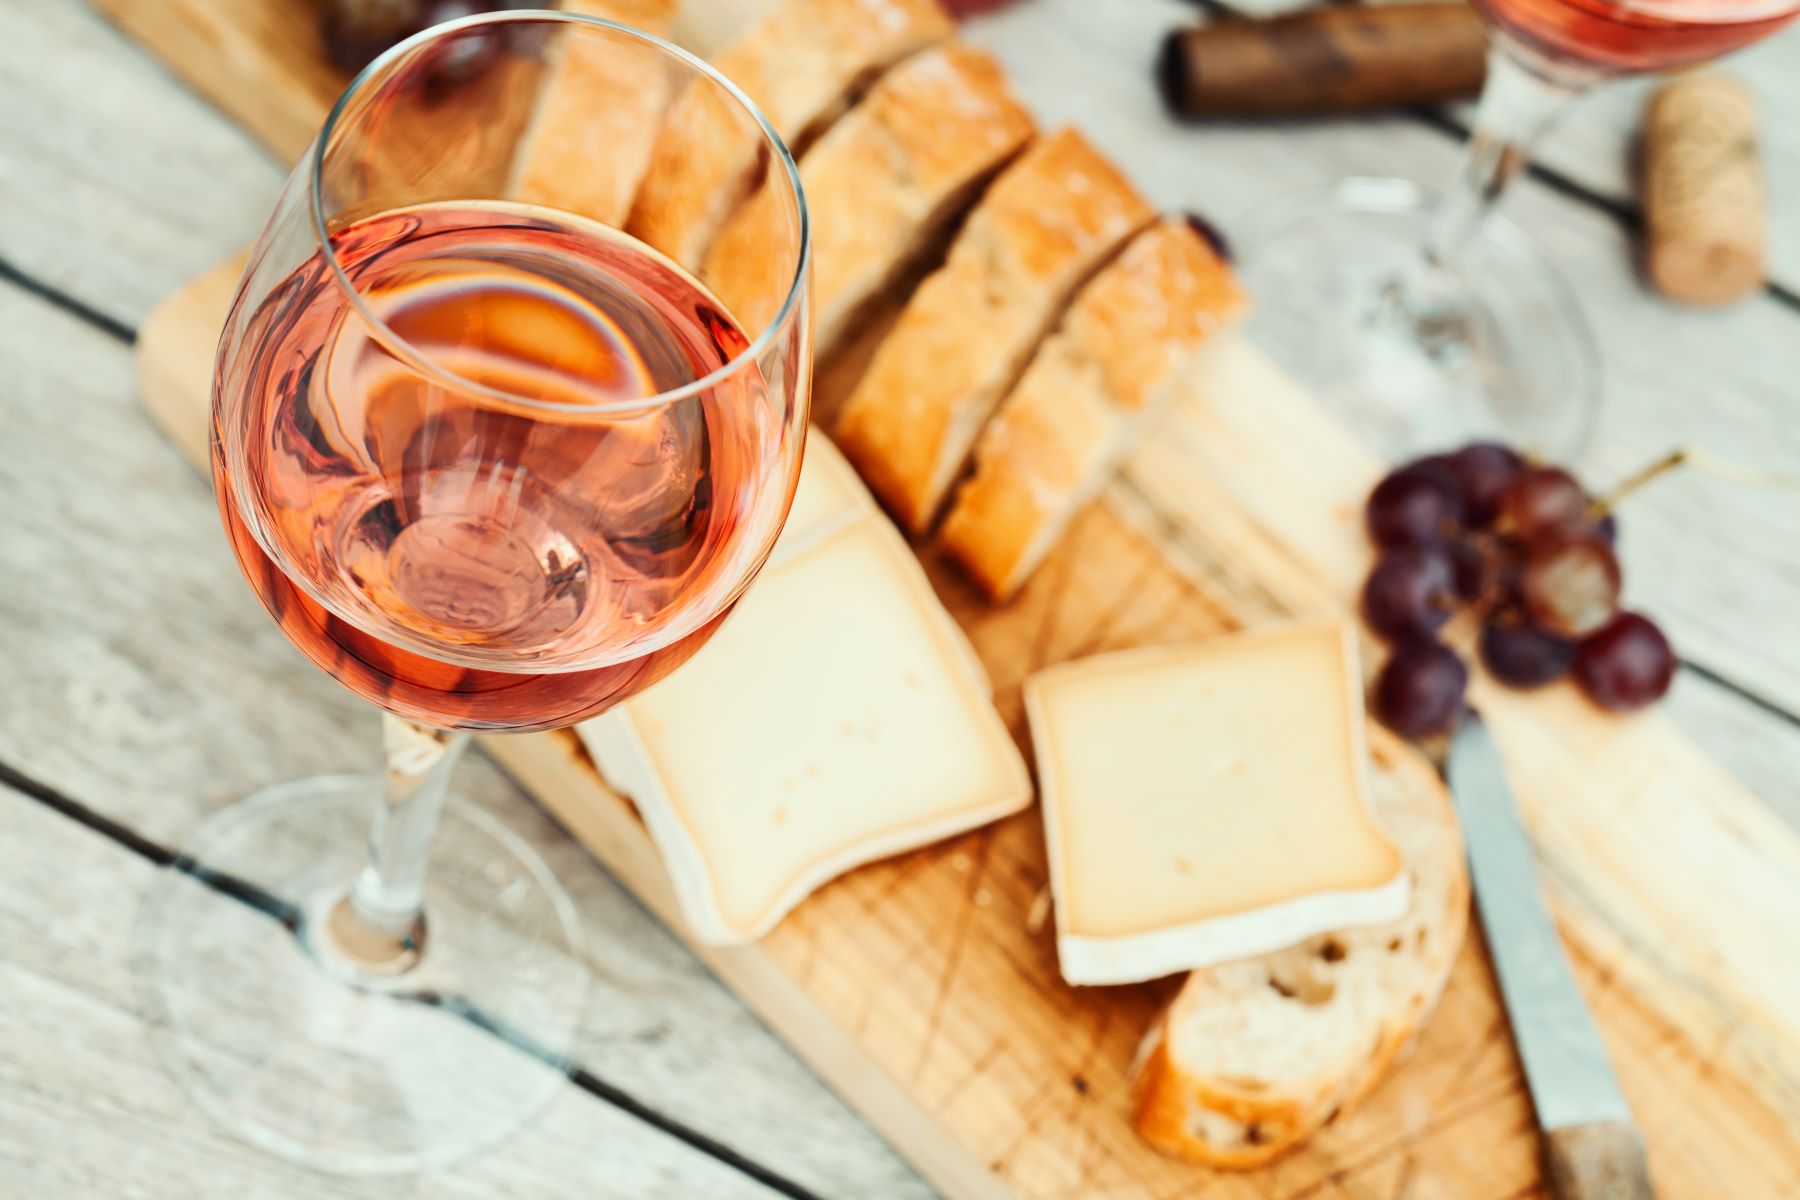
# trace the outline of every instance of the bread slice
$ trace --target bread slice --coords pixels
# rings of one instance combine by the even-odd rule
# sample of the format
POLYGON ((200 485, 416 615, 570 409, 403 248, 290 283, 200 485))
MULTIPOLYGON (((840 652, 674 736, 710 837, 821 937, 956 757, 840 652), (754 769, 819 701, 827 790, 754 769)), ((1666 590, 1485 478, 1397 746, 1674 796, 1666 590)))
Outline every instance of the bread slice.
MULTIPOLYGON (((1011 91, 998 64, 986 53, 953 41, 907 60, 882 77, 865 98, 818 140, 801 162, 801 176, 812 214, 815 352, 827 354, 854 314, 878 294, 965 209, 989 178, 1026 145, 1034 130, 1032 118, 1011 91)), ((770 207, 782 203, 778 193, 764 187, 733 215, 707 253, 702 277, 747 330, 761 329, 783 293, 770 277, 770 207)))
MULTIPOLYGON (((645 47, 576 29, 559 35, 539 91, 531 121, 516 157, 509 195, 519 200, 570 211, 613 226, 624 224, 634 195, 647 168, 672 88, 666 66, 645 47)), ((655 33, 666 33, 676 0, 562 0, 562 11, 617 21, 655 33)))
POLYGON ((980 429, 1076 287, 1129 235, 1150 221, 1155 212, 1124 176, 1077 131, 1065 128, 1036 142, 993 183, 960 231, 944 265, 918 289, 838 417, 837 442, 898 520, 918 535, 927 529, 962 470, 980 429))
MULTIPOLYGON (((934 0, 780 0, 731 45, 714 56, 713 64, 754 102, 796 154, 845 110, 851 100, 892 64, 952 35, 955 25, 934 0)), ((760 142, 740 111, 716 87, 695 84, 683 92, 669 113, 631 212, 628 230, 690 269, 695 269, 723 222, 754 188, 760 142)))
POLYGON ((1080 291, 1056 332, 1044 342, 977 442, 973 475, 958 491, 942 530, 943 543, 994 599, 1013 594, 1054 545, 1074 514, 1102 487, 1148 417, 1204 343, 1247 310, 1247 301, 1228 267, 1201 236, 1180 219, 1165 219, 1136 237, 1121 254, 1080 291))
POLYGON ((1407 855, 1412 901, 1406 916, 1389 924, 1318 936, 1284 950, 1194 972, 1145 1039, 1134 1081, 1135 1129, 1146 1141, 1166 1152, 1215 1166, 1238 1169, 1257 1167, 1287 1152, 1366 1096, 1413 1044, 1445 987, 1468 924, 1470 893, 1459 828, 1450 800, 1430 763, 1384 730, 1370 726, 1372 793, 1377 815, 1407 855))

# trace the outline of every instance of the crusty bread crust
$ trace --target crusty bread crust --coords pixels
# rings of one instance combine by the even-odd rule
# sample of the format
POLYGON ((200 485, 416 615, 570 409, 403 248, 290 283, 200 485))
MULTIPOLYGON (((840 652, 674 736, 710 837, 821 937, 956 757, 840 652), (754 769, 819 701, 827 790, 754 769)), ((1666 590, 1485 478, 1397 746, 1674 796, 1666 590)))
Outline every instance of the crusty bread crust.
POLYGON ((890 511, 916 534, 926 531, 962 468, 982 426, 1072 292, 1127 236, 1153 218, 1152 207, 1105 157, 1074 129, 1064 129, 1039 140, 995 180, 960 231, 944 265, 919 287, 839 416, 836 439, 890 511))
MULTIPOLYGON (((555 58, 546 71, 529 128, 516 158, 509 195, 520 200, 573 212, 613 226, 622 225, 649 161, 671 88, 666 67, 641 46, 573 30, 560 36, 555 46, 555 58)), ((665 32, 676 0, 562 0, 563 11, 615 20, 653 32, 665 32)))
MULTIPOLYGON (((1000 67, 987 53, 953 41, 896 66, 806 153, 801 166, 802 183, 811 205, 814 260, 813 285, 815 353, 825 355, 859 310, 884 289, 906 263, 970 202, 983 184, 1023 147, 1034 132, 1033 120, 1011 91, 1000 67)), ((768 205, 778 199, 765 187, 730 218, 706 256, 702 277, 747 330, 758 329, 770 316, 768 205)))
POLYGON ((1098 491, 1170 383, 1215 332, 1240 317, 1248 303, 1226 263, 1183 220, 1167 218, 1138 236, 1078 294, 1056 332, 1045 341, 976 444, 974 473, 958 492, 942 528, 943 543, 995 600, 1014 593, 1050 550, 1073 515, 1098 491))
POLYGON ((1377 813, 1407 852, 1413 879, 1414 908, 1399 922, 1320 937, 1283 951, 1194 973, 1147 1036, 1134 1077, 1135 1129, 1150 1144, 1173 1155, 1232 1170, 1259 1167, 1293 1149, 1337 1115, 1361 1102, 1412 1047, 1442 992, 1467 928, 1470 894, 1459 828, 1449 799, 1432 765, 1392 735, 1370 727, 1377 813), (1198 1023, 1206 1012, 1255 1003, 1279 1017, 1283 1006, 1296 1015, 1310 1007, 1343 1022, 1331 1056, 1250 1076, 1230 1076, 1184 1058, 1178 1045, 1183 1021, 1198 1023), (1307 986, 1333 989, 1323 998, 1285 992, 1299 979, 1307 986))
MULTIPOLYGON (((795 152, 840 114, 855 95, 892 64, 954 33, 954 24, 934 0, 783 0, 753 25, 741 39, 714 56, 714 65, 752 100, 795 152)), ((743 113, 710 84, 696 84, 685 89, 672 107, 630 214, 628 230, 691 270, 695 268, 728 216, 752 189, 758 165, 759 140, 743 113)))

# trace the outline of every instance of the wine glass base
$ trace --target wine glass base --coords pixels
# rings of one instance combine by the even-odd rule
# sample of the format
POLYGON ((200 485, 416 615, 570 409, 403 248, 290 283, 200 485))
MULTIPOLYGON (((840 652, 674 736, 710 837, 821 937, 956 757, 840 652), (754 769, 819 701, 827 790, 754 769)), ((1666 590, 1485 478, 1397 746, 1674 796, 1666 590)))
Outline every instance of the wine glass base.
POLYGON ((1570 289, 1518 229, 1491 216, 1434 296, 1433 319, 1424 319, 1404 283, 1421 258, 1436 197, 1419 185, 1399 179, 1351 179, 1320 193, 1269 206, 1242 229, 1243 273, 1259 304, 1249 334, 1356 437, 1389 462, 1453 448, 1474 440, 1499 440, 1544 458, 1565 461, 1578 457, 1591 432, 1599 400, 1599 362, 1591 334, 1570 289))
POLYGON ((139 984, 153 1040, 174 1076, 199 1108, 255 1145, 310 1166, 347 1174, 386 1174, 441 1166, 494 1145, 539 1112, 564 1086, 569 1053, 585 1012, 589 985, 574 908, 539 856, 519 838, 479 810, 449 804, 435 837, 418 958, 373 969, 334 948, 331 916, 367 859, 367 833, 383 787, 379 779, 339 776, 280 785, 219 813, 198 830, 177 862, 154 881, 139 927, 139 984))

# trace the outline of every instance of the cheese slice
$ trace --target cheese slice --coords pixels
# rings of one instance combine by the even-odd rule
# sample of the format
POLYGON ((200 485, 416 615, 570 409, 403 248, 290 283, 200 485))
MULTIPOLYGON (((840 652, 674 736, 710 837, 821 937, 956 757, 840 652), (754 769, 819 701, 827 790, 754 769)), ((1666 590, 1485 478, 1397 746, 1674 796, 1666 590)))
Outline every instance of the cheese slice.
POLYGON ((985 673, 962 633, 942 607, 912 552, 858 482, 851 516, 832 515, 841 461, 817 433, 810 442, 791 535, 712 641, 679 671, 579 730, 605 777, 634 801, 673 878, 683 911, 695 935, 710 943, 739 943, 761 937, 812 890, 855 866, 923 845, 1021 810, 1032 798, 1026 764, 993 707, 985 673))
POLYGON ((856 519, 877 512, 874 499, 846 458, 825 433, 813 425, 808 432, 800 475, 790 510, 770 559, 770 566, 831 536, 856 519))
POLYGON ((1399 919, 1410 893, 1402 855, 1377 826, 1369 807, 1361 682, 1350 628, 1336 621, 1223 637, 1192 645, 1128 651, 1057 666, 1028 679, 1024 696, 1037 755, 1063 976, 1073 984, 1127 984, 1277 949, 1322 932, 1399 919))

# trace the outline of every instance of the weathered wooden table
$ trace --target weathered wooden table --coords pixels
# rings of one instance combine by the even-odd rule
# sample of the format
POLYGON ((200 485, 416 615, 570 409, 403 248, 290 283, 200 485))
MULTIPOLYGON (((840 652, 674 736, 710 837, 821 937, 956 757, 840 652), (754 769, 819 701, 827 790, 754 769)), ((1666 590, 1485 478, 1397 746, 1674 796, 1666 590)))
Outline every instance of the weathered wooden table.
MULTIPOLYGON (((155 1061, 134 1008, 131 973, 137 893, 187 829, 217 807, 279 779, 373 766, 377 729, 369 711, 301 660, 261 612, 226 551, 207 488, 133 404, 132 332, 158 297, 251 240, 273 201, 284 169, 79 0, 4 0, 0 19, 0 617, 0 1196, 928 1196, 930 1190, 574 845, 484 761, 465 768, 462 787, 540 847, 577 897, 588 925, 598 992, 580 1052, 586 1073, 532 1129, 489 1156, 429 1179, 369 1183, 316 1176, 239 1144, 187 1105, 155 1061)), ((1600 434, 1582 472, 1603 482, 1677 443, 1772 468, 1800 468, 1800 34, 1788 34, 1733 62, 1762 96, 1775 219, 1774 280, 1764 293, 1724 313, 1675 310, 1646 293, 1634 271, 1630 136, 1644 89, 1629 85, 1592 98, 1553 137, 1508 207, 1572 277, 1604 348, 1608 393, 1600 434)), ((1448 110, 1368 120, 1176 128, 1164 118, 1147 80, 1159 32, 1194 12, 1174 0, 1028 0, 968 30, 999 53, 1043 118, 1086 126, 1162 204, 1211 212, 1227 228, 1261 198, 1359 173, 1441 178, 1449 170, 1466 113, 1448 110)), ((1632 596, 1672 630, 1687 663, 1667 704, 1672 716, 1788 820, 1800 814, 1800 497, 1679 476, 1632 500, 1623 543, 1632 596)))

